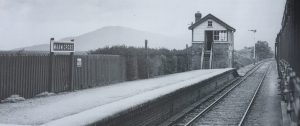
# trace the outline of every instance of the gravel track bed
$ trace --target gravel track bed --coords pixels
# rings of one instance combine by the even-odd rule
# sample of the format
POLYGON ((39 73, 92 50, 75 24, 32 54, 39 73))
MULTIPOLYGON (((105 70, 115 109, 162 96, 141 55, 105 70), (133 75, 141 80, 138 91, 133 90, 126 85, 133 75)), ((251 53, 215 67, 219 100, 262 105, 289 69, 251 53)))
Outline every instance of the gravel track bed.
POLYGON ((266 63, 263 65, 243 82, 237 87, 227 95, 227 96, 214 106, 207 112, 196 120, 194 121, 193 125, 197 126, 198 125, 238 125, 238 124, 246 109, 254 93, 254 92, 267 69, 270 63, 266 63))

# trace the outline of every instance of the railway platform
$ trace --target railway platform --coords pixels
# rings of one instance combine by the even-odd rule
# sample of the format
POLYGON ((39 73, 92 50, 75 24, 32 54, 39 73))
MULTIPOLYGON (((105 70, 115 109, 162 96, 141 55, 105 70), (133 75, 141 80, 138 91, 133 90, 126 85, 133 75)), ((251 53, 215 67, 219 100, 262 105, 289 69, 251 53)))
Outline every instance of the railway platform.
POLYGON ((68 125, 88 125, 92 124, 101 125, 138 125, 143 124, 156 125, 200 99, 206 96, 212 92, 226 85, 230 81, 237 77, 236 69, 228 68, 225 69, 198 70, 159 77, 150 79, 127 82, 120 83, 108 86, 71 92, 56 94, 52 96, 28 99, 27 100, 15 103, 4 103, 0 104, 0 124, 3 125, 68 125))

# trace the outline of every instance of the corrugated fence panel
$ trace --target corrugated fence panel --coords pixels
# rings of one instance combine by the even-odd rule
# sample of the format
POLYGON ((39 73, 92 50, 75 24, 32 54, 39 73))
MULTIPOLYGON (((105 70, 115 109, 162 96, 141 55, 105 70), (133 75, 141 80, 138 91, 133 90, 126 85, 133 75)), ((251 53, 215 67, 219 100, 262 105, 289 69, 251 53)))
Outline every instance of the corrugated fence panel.
POLYGON ((120 56, 108 55, 82 55, 78 56, 75 56, 74 61, 75 66, 74 69, 74 76, 73 81, 74 79, 74 86, 76 90, 91 87, 107 85, 112 83, 124 81, 126 80, 125 76, 125 70, 126 72, 125 66, 125 62, 124 58, 120 56), (81 58, 82 64, 81 68, 76 66, 77 58, 81 58))
POLYGON ((4 62, 6 61, 5 58, 0 56, 0 96, 3 96, 4 94, 4 90, 3 92, 4 86, 4 62))
POLYGON ((58 92, 67 91, 69 87, 70 82, 69 81, 69 67, 70 63, 69 60, 69 56, 67 55, 55 55, 54 58, 54 67, 53 82, 53 86, 54 92, 58 92))
POLYGON ((14 94, 18 94, 26 98, 32 97, 37 94, 46 91, 45 88, 47 83, 45 83, 47 78, 47 68, 48 62, 47 64, 48 57, 46 56, 37 56, 17 55, 10 55, 6 56, 0 56, 0 99, 3 99, 10 96, 14 94))
MULTIPOLYGON (((48 90, 50 58, 48 54, 44 55, 34 54, 19 55, 9 54, 0 54, 0 99, 3 100, 11 95, 16 94, 26 98, 30 98, 40 93, 48 90)), ((73 62, 73 81, 74 89, 78 90, 91 87, 108 85, 109 84, 124 81, 126 80, 125 58, 120 56, 110 55, 75 55, 73 62), (77 58, 81 58, 82 63, 82 67, 77 67, 77 58)), ((69 55, 54 55, 53 67, 53 75, 52 84, 53 92, 57 92, 68 91, 70 88, 70 81, 69 83, 70 74, 69 70, 70 66, 70 59, 69 55)))

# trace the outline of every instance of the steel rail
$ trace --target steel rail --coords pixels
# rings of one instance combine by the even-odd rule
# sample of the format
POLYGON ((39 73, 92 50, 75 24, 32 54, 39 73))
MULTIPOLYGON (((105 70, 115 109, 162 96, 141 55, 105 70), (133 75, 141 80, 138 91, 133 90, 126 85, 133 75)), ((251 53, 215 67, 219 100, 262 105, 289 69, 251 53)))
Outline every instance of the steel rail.
POLYGON ((246 117, 249 112, 250 109, 253 104, 258 92, 261 87, 262 84, 265 79, 266 76, 269 71, 269 69, 272 64, 268 66, 267 70, 264 74, 263 77, 260 82, 258 86, 255 91, 254 95, 253 95, 249 104, 247 107, 246 111, 244 112, 243 116, 240 121, 238 125, 238 126, 242 126, 244 122, 246 117))
POLYGON ((221 96, 207 107, 199 113, 193 118, 190 121, 183 125, 184 126, 189 126, 197 119, 206 112, 219 102, 226 96, 234 89, 247 79, 247 78, 255 72, 256 72, 257 69, 261 67, 263 63, 260 64, 256 66, 252 69, 251 68, 251 72, 247 72, 247 75, 245 76, 238 82, 221 96))

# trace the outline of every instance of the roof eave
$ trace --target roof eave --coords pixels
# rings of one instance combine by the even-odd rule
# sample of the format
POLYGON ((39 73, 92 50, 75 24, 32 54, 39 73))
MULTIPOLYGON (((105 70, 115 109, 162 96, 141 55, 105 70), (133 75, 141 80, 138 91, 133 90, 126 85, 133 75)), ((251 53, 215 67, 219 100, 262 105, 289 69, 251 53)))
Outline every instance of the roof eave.
POLYGON ((187 28, 190 30, 192 30, 196 27, 201 24, 206 20, 210 18, 214 20, 224 27, 228 30, 230 30, 234 32, 237 30, 235 29, 227 24, 227 23, 224 22, 213 15, 211 14, 206 15, 204 18, 200 19, 200 21, 196 22, 187 28))
MULTIPOLYGON (((232 28, 226 28, 226 29, 231 31, 236 32, 236 29, 232 28)), ((189 26, 188 28, 189 30, 193 30, 196 26, 189 26)))

